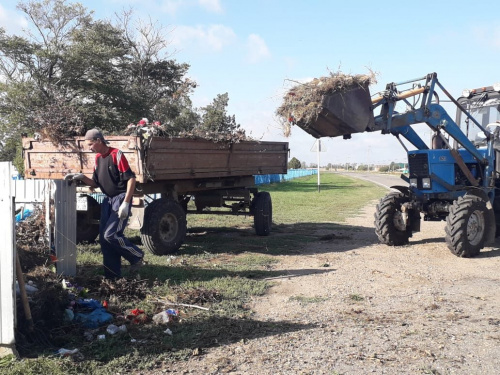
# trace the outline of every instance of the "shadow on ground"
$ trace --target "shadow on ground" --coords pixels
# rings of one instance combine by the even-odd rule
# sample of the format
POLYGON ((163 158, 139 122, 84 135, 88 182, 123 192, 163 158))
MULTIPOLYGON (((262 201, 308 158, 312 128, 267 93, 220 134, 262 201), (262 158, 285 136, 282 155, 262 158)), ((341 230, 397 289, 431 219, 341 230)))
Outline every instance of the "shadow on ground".
MULTIPOLYGON (((304 331, 315 328, 316 324, 306 324, 283 321, 266 322, 249 319, 220 317, 214 316, 205 316, 192 319, 188 322, 169 325, 173 335, 164 334, 165 327, 148 324, 131 326, 126 334, 108 335, 105 340, 97 340, 81 345, 84 341, 83 334, 81 335, 80 350, 85 360, 93 359, 104 364, 112 361, 129 359, 131 354, 140 361, 161 356, 165 358, 178 356, 177 352, 188 349, 190 355, 192 351, 197 351, 195 355, 202 354, 202 349, 218 346, 292 332, 304 331)), ((18 337, 18 350, 23 357, 37 357, 60 349, 53 343, 58 341, 59 337, 44 337, 42 342, 31 337, 18 337)), ((53 335, 63 335, 65 330, 61 329, 53 335)))
POLYGON ((233 254, 240 254, 246 252, 252 252, 273 255, 297 255, 305 252, 310 253, 343 252, 378 243, 378 240, 373 228, 333 223, 304 223, 275 225, 269 236, 257 236, 252 228, 210 227, 195 227, 189 229, 184 244, 179 251, 179 254, 201 254, 205 253, 216 254, 222 253, 233 254), (330 244, 333 247, 326 246, 310 247, 314 243, 326 245, 330 244))

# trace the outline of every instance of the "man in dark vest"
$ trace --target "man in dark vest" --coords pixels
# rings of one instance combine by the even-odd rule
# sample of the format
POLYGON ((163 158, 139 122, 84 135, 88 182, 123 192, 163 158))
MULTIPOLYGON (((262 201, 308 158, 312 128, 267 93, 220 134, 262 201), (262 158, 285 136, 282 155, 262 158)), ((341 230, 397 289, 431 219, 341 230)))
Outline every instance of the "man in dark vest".
POLYGON ((106 278, 113 279, 121 277, 121 256, 131 263, 130 272, 135 274, 143 264, 143 252, 126 238, 123 233, 127 223, 131 208, 131 202, 136 182, 135 174, 131 169, 125 156, 120 150, 109 146, 101 131, 97 129, 90 129, 85 136, 85 141, 90 150, 96 153, 94 170, 92 179, 80 173, 66 175, 65 179, 81 181, 93 188, 99 188, 106 196, 101 205, 100 232, 100 243, 103 256, 104 274, 106 278))

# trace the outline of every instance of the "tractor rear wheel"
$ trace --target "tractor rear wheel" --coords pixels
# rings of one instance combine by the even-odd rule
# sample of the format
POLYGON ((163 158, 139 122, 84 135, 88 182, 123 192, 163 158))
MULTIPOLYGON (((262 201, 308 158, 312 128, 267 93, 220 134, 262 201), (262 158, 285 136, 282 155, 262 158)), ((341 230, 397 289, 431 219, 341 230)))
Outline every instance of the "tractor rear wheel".
POLYGON ((267 192, 260 192, 256 193, 252 202, 252 211, 254 218, 254 225, 256 234, 260 236, 265 236, 269 235, 271 231, 272 221, 272 202, 270 194, 267 192))
POLYGON ((460 197, 454 202, 446 219, 447 224, 445 228, 446 236, 446 242, 451 252, 457 256, 467 258, 476 256, 484 246, 488 230, 491 224, 492 216, 488 209, 485 201, 477 196, 472 195, 460 197))
POLYGON ((87 199, 86 210, 77 211, 77 225, 76 238, 77 244, 86 243, 94 243, 99 235, 99 224, 100 214, 101 208, 99 203, 92 197, 88 195, 86 195, 78 199, 87 199))
POLYGON ((407 196, 400 192, 391 192, 381 199, 376 208, 375 217, 375 231, 381 243, 392 246, 399 246, 408 244, 411 233, 411 229, 405 223, 403 219, 402 204, 408 202, 409 200, 407 196))
POLYGON ((152 253, 156 255, 165 255, 173 253, 178 250, 184 241, 187 228, 186 214, 182 206, 172 199, 159 199, 151 202, 145 209, 143 225, 141 229, 141 239, 144 246, 152 253))

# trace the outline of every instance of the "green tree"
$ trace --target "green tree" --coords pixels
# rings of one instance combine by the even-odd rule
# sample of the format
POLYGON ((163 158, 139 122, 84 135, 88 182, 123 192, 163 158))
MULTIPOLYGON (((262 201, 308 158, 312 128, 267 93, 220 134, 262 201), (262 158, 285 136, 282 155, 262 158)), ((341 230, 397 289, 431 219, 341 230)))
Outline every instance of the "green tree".
POLYGON ((93 13, 78 3, 71 3, 66 0, 24 1, 18 3, 18 9, 25 14, 30 24, 25 36, 7 35, 4 29, 0 29, 0 137, 4 140, 0 145, 0 159, 13 160, 20 143, 20 134, 38 132, 54 141, 66 136, 81 134, 90 127, 98 127, 111 133, 119 132, 129 124, 145 117, 163 122, 171 133, 195 126, 199 119, 188 96, 197 85, 185 77, 189 66, 168 58, 165 33, 158 25, 151 23, 133 23, 131 12, 124 12, 113 25, 110 21, 94 20, 93 13))
POLYGON ((223 94, 218 94, 211 104, 201 108, 202 114, 200 128, 205 131, 211 133, 223 133, 230 134, 234 133, 240 129, 240 125, 236 123, 235 116, 227 115, 227 109, 229 98, 228 93, 223 94))
POLYGON ((297 158, 293 157, 288 163, 288 169, 299 169, 301 168, 301 164, 299 160, 297 158))
POLYGON ((176 135, 180 132, 193 129, 199 123, 200 118, 193 107, 189 96, 196 87, 196 82, 185 77, 189 68, 189 64, 179 64, 174 60, 168 59, 167 51, 168 43, 165 37, 167 30, 153 22, 133 22, 132 11, 127 11, 118 17, 118 22, 123 32, 124 38, 129 48, 131 62, 126 66, 129 70, 127 77, 129 95, 134 98, 134 102, 137 103, 135 118, 145 117, 162 121, 170 135, 176 135))

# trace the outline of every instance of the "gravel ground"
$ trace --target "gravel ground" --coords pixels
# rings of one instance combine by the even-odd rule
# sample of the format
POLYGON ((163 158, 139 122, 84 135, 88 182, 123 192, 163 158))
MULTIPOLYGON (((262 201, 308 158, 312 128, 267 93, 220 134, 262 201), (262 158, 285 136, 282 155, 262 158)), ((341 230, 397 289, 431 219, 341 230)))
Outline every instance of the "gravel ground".
POLYGON ((500 370, 500 275, 500 244, 483 250, 476 259, 464 259, 456 257, 448 250, 444 241, 444 222, 422 222, 422 231, 414 235, 409 246, 391 247, 379 244, 373 230, 373 215, 376 202, 372 202, 361 215, 350 219, 338 233, 323 233, 330 236, 332 240, 312 242, 299 254, 279 257, 280 262, 274 269, 287 270, 287 277, 278 278, 268 294, 251 301, 250 307, 255 313, 253 319, 258 320, 255 337, 206 349, 186 362, 178 363, 160 373, 230 374, 498 374, 500 370))

